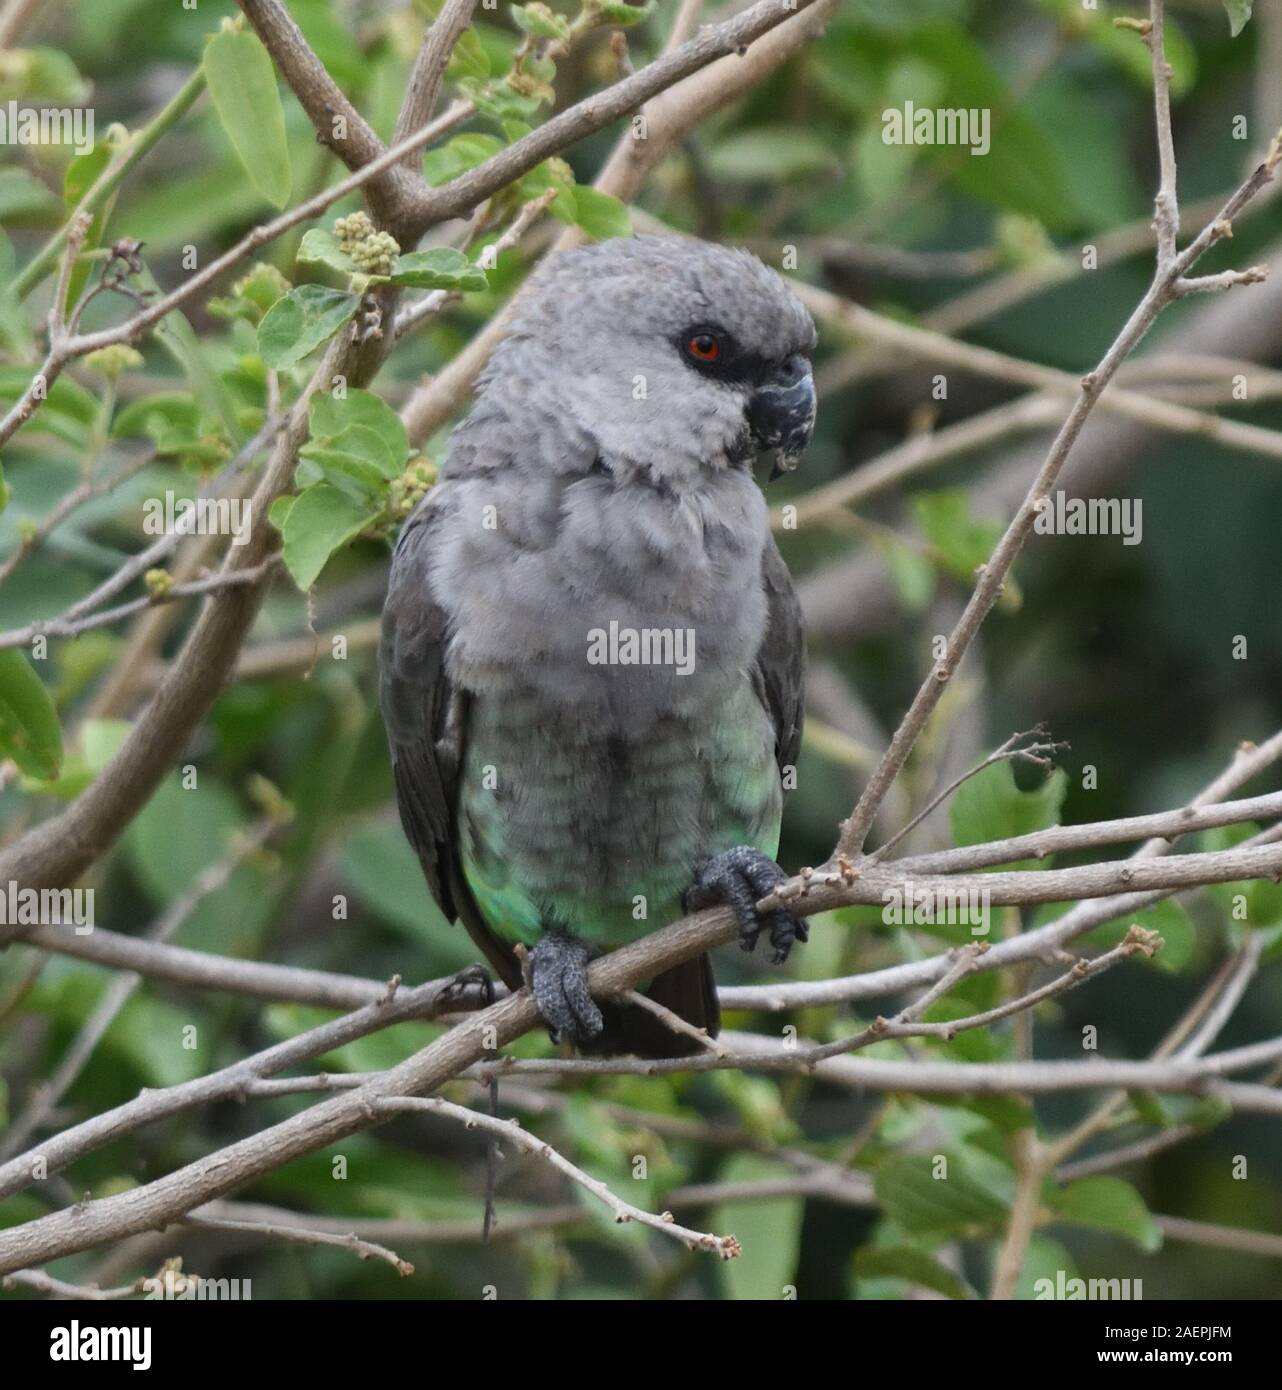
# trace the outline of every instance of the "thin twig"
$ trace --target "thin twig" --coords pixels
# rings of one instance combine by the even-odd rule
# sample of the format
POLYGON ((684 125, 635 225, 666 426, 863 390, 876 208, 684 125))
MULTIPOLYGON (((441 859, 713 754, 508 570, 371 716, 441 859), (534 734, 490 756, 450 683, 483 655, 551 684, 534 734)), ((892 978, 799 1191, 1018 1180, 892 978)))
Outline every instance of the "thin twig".
MULTIPOLYGON (((410 77, 402 107, 398 117, 393 137, 394 142, 402 140, 413 131, 430 120, 434 113, 442 81, 451 56, 464 30, 468 28, 477 0, 446 0, 428 29, 410 77)), ((413 164, 414 160, 408 157, 406 163, 413 164)))
POLYGON ((876 863, 926 819, 966 782, 998 762, 1025 759, 1046 770, 1052 766, 1051 757, 1056 752, 1069 747, 1065 742, 1035 742, 1023 747, 1018 746, 1024 739, 1044 736, 1047 732, 1045 725, 1038 725, 1033 730, 1015 733, 979 763, 950 782, 898 831, 863 861, 867 864, 876 863))
POLYGON ((634 1221, 677 1240, 690 1249, 714 1252, 726 1260, 741 1254, 739 1244, 732 1235, 720 1236, 693 1230, 675 1223, 669 1211, 657 1216, 621 1199, 604 1183, 592 1177, 572 1163, 549 1144, 523 1129, 514 1120, 498 1119, 435 1097, 398 1097, 381 1099, 375 1103, 377 1109, 389 1113, 418 1112, 440 1115, 463 1123, 469 1129, 478 1128, 497 1134, 504 1140, 543 1159, 610 1209, 616 1222, 623 1223, 634 1221))
POLYGON ((357 1255, 361 1260, 379 1259, 393 1266, 401 1277, 407 1277, 415 1273, 415 1267, 390 1249, 352 1233, 339 1233, 297 1225, 250 1219, 240 1219, 209 1213, 207 1209, 199 1209, 184 1217, 178 1224, 195 1230, 222 1231, 256 1234, 293 1243, 345 1249, 357 1255))

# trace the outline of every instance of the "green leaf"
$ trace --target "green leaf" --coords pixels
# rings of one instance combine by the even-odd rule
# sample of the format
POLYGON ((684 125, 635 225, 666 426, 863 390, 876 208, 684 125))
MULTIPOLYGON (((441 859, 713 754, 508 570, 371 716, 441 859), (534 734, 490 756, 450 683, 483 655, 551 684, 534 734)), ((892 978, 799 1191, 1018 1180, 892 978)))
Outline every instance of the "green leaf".
POLYGON ((855 139, 851 159, 855 179, 861 192, 871 206, 876 207, 890 202, 902 189, 918 163, 919 147, 884 142, 881 121, 869 123, 855 139))
POLYGON ((294 289, 272 306, 259 325, 257 337, 260 354, 269 367, 279 370, 293 366, 331 337, 354 315, 359 303, 359 296, 314 285, 304 285, 294 289))
MULTIPOLYGON (((735 1236, 743 1250, 737 1258, 719 1263, 718 1270, 729 1297, 738 1300, 782 1300, 795 1277, 804 1204, 800 1197, 781 1197, 720 1204, 713 1213, 711 1228, 719 1234, 735 1236)), ((718 1181, 737 1183, 785 1176, 787 1169, 752 1154, 734 1154, 721 1170, 718 1181)))
POLYGON ((368 55, 335 11, 354 17, 342 7, 333 6, 333 0, 289 0, 289 13, 302 31, 309 45, 334 79, 350 94, 353 87, 359 89, 370 80, 368 55))
MULTIPOLYGON (((377 509, 381 507, 386 490, 386 479, 378 465, 354 449, 350 451, 321 444, 310 444, 301 451, 301 460, 295 472, 295 486, 301 491, 323 481, 330 483, 365 507, 377 509)), ((370 433, 366 431, 353 430, 349 434, 370 433)))
POLYGON ((322 482, 308 489, 299 496, 285 517, 283 525, 283 557, 287 568, 301 591, 310 589, 333 552, 351 540, 376 518, 379 509, 366 506, 328 483, 322 482))
MULTIPOLYGON (((1256 929, 1269 927, 1282 921, 1282 885, 1267 879, 1259 879, 1210 885, 1210 892, 1222 904, 1233 923, 1256 929)), ((1207 852, 1216 852, 1237 847, 1260 830, 1253 822, 1210 829, 1203 834, 1200 847, 1207 852)))
POLYGON ((532 200, 550 189, 555 189, 555 196, 550 207, 551 213, 567 225, 577 225, 577 204, 573 172, 563 160, 553 158, 542 162, 523 176, 518 185, 521 200, 532 200))
POLYGON ((971 1234, 999 1225, 1006 1217, 1007 1205, 969 1174, 956 1155, 947 1155, 946 1177, 936 1177, 932 1155, 921 1154, 894 1158, 877 1172, 874 1185, 878 1203, 886 1215, 910 1232, 935 1235, 956 1235, 971 1234))
POLYGON ((268 519, 271 525, 279 532, 283 533, 285 521, 289 513, 298 499, 296 495, 284 495, 275 499, 269 507, 268 514, 268 519))
POLYGON ((451 54, 447 72, 451 78, 464 77, 479 79, 487 78, 491 71, 490 59, 479 37, 474 30, 468 28, 463 30, 451 54))
MULTIPOLYGON (((1036 1117, 1030 1102, 1015 1097, 994 1095, 986 1096, 981 1095, 962 1100, 961 1106, 973 1114, 978 1115, 1000 1132, 1010 1135, 1035 1125, 1036 1117)), ((966 1048, 957 1046, 970 1032, 959 1035, 948 1049, 949 1055, 955 1055, 966 1059, 966 1048)), ((1009 1055, 1009 1048, 999 1050, 999 1056, 1009 1055)))
POLYGON ((833 171, 841 165, 838 155, 818 133, 789 125, 759 125, 726 137, 709 150, 708 168, 716 177, 746 182, 775 184, 780 180, 795 179, 833 171))
POLYGON ((950 1299, 959 1300, 975 1299, 976 1294, 966 1281, 925 1250, 906 1245, 881 1247, 867 1246, 857 1250, 854 1261, 855 1280, 888 1277, 902 1279, 911 1284, 937 1292, 950 1299))
POLYGON ((1133 1090, 1128 1092, 1128 1098, 1138 1118, 1146 1124, 1159 1128, 1168 1128, 1176 1123, 1174 1114, 1162 1095, 1153 1092, 1133 1090))
POLYGON ((1054 1298, 1059 1287, 1061 1274, 1065 1281, 1077 1277, 1076 1263, 1070 1253, 1058 1242, 1038 1232, 1030 1241, 1017 1284, 1016 1297, 1021 1300, 1054 1298))
POLYGON ((59 207, 57 199, 42 182, 25 169, 19 168, 0 169, 0 221, 8 222, 28 217, 57 213, 59 207))
POLYGON ((543 104, 539 96, 527 96, 517 92, 505 81, 484 81, 474 77, 463 77, 458 84, 461 92, 473 101, 479 111, 501 123, 512 118, 522 119, 535 115, 543 104))
POLYGON ((72 59, 62 50, 49 47, 18 48, 12 55, 13 60, 0 78, 0 100, 35 98, 42 104, 70 106, 82 104, 88 100, 92 90, 90 85, 81 75, 72 59))
POLYGON ((934 593, 936 574, 932 561, 916 547, 878 536, 873 542, 885 560, 901 602, 911 613, 924 611, 934 593))
POLYGON ((190 392, 162 392, 133 401, 118 411, 112 423, 111 437, 121 439, 142 436, 151 440, 161 452, 176 452, 175 445, 195 443, 201 431, 200 411, 190 392))
POLYGON ((264 199, 242 172, 238 158, 230 150, 212 166, 204 163, 192 174, 177 169, 132 191, 127 210, 129 233, 146 243, 149 254, 175 250, 207 236, 230 235, 260 216, 264 199))
POLYGON ((0 227, 0 344, 7 349, 11 359, 26 360, 35 356, 35 342, 30 323, 12 286, 16 273, 16 257, 10 240, 0 227))
POLYGON ((169 904, 189 889, 200 873, 224 857, 234 834, 245 827, 245 818, 233 793, 202 768, 194 786, 184 786, 179 771, 167 775, 125 835, 124 842, 132 872, 149 899, 158 906, 169 904))
POLYGON ((1155 1251, 1163 1244, 1161 1231, 1139 1194, 1131 1185, 1114 1176, 1096 1176, 1079 1179, 1051 1196, 1050 1203, 1058 1219, 1074 1224, 1123 1235, 1149 1254, 1155 1251))
MULTIPOLYGON (((72 212, 110 162, 119 147, 115 140, 99 139, 91 150, 74 158, 68 166, 63 179, 64 202, 68 213, 72 212)), ((101 244, 103 232, 114 203, 114 197, 96 211, 83 244, 83 251, 92 251, 101 244)), ((91 264, 82 258, 75 266, 70 279, 65 303, 68 309, 76 303, 89 277, 91 264)))
POLYGON ((64 175, 63 181, 64 203, 68 212, 73 211, 109 163, 115 151, 109 141, 100 139, 91 150, 72 159, 64 175))
POLYGON ((933 491, 915 495, 911 500, 914 517, 947 570, 968 583, 973 583, 976 569, 987 562, 1004 528, 997 520, 974 520, 970 513, 970 499, 963 489, 933 491))
POLYGON ((484 133, 472 132, 455 137, 444 144, 426 152, 423 161, 424 178, 433 185, 442 184, 491 158, 505 147, 497 137, 484 133))
POLYGON ((231 320, 246 319, 253 324, 257 324, 274 303, 293 286, 271 263, 255 262, 244 276, 234 283, 232 296, 211 298, 208 302, 209 311, 216 316, 231 320))
POLYGON ((383 506, 387 492, 387 482, 401 475, 403 460, 392 454, 383 438, 375 431, 363 425, 353 425, 331 440, 313 441, 301 450, 302 464, 295 481, 300 488, 309 486, 323 479, 332 483, 365 506, 377 510, 383 506))
POLYGON ((11 758, 23 773, 42 779, 57 778, 61 765, 63 750, 61 732, 55 707, 44 685, 23 653, 14 648, 0 650, 0 757, 11 758))
POLYGON ((1252 17, 1253 0, 1221 0, 1229 19, 1231 36, 1235 37, 1239 35, 1252 17))
POLYGON ((298 263, 309 265, 322 265, 345 275, 357 274, 358 269, 354 261, 341 247, 330 231, 319 228, 310 228, 303 237, 296 256, 298 263))
POLYGON ((576 208, 575 223, 588 235, 597 241, 615 237, 628 237, 632 235, 632 226, 627 207, 617 199, 588 185, 575 187, 574 194, 576 208))
POLYGON ((290 197, 292 179, 285 120, 272 61, 261 41, 250 31, 222 30, 211 37, 205 48, 203 65, 210 95, 220 121, 249 177, 262 196, 276 208, 283 208, 290 197))
POLYGON ((159 1088, 171 1087, 196 1078, 208 1071, 212 1031, 205 1027, 197 1027, 195 1034, 195 1046, 191 1046, 192 1010, 151 998, 144 993, 133 997, 123 1006, 104 1036, 104 1046, 123 1055, 149 1086, 159 1088))
MULTIPOLYGON (((220 421, 228 439, 238 443, 244 442, 245 432, 237 418, 235 404, 225 383, 211 365, 205 344, 196 333, 183 312, 174 309, 153 328, 154 336, 182 369, 202 410, 211 419, 220 421)), ((148 271, 144 277, 148 289, 158 289, 148 271)))
POLYGON ((342 866, 344 877, 364 904, 385 924, 427 949, 442 969, 462 968, 471 958, 469 944, 459 941, 459 933, 450 925, 427 891, 419 863, 397 825, 383 825, 361 830, 347 839, 343 849, 342 866))
POLYGON ((80 732, 81 751, 64 758, 60 774, 52 780, 24 779, 24 788, 68 800, 80 794, 102 770, 119 749, 129 732, 130 726, 127 721, 114 719, 88 719, 82 724, 80 732))
POLYGON ((549 6, 537 1, 527 5, 512 6, 510 12, 513 20, 522 31, 534 37, 565 41, 570 38, 570 26, 568 20, 552 11, 549 6))
POLYGON ((337 441, 347 430, 357 427, 370 431, 382 442, 387 462, 380 464, 389 479, 398 475, 402 470, 410 449, 407 431, 397 412, 373 392, 361 389, 351 389, 343 399, 324 392, 318 392, 312 397, 309 409, 309 428, 313 441, 337 441))
POLYGON ((981 156, 965 148, 947 144, 922 147, 922 155, 972 198, 1034 217, 1053 230, 1063 229, 1071 219, 1071 203, 1053 143, 1043 129, 1021 107, 1018 100, 977 39, 956 23, 935 23, 922 26, 909 39, 914 54, 943 75, 945 82, 935 108, 990 111, 990 148, 981 156))
POLYGON ((654 7, 650 0, 641 5, 628 4, 625 0, 597 0, 590 8, 597 17, 597 23, 622 27, 634 26, 641 23, 649 17, 654 7))
POLYGON ((1185 909, 1173 899, 1166 899, 1139 912, 1129 914, 1118 921, 1106 924, 1088 933, 1084 939, 1085 943, 1100 950, 1111 949, 1120 943, 1133 923, 1148 931, 1156 931, 1162 938, 1162 947, 1152 959, 1154 966, 1168 973, 1177 973, 1185 968, 1192 957, 1196 941, 1195 925, 1185 909))
POLYGON ((396 285, 426 289, 439 289, 459 291, 483 290, 489 285, 485 272, 478 266, 469 263, 464 255, 455 249, 442 247, 402 255, 396 259, 389 280, 396 285))
MULTIPOLYGON (((950 807, 950 819, 955 845, 964 846, 1027 834, 1058 824, 1068 782, 1064 769, 1055 769, 1035 790, 1023 791, 1017 787, 1010 761, 1004 760, 990 765, 958 787, 950 807)), ((1035 866, 1038 860, 1023 861, 1035 866)))

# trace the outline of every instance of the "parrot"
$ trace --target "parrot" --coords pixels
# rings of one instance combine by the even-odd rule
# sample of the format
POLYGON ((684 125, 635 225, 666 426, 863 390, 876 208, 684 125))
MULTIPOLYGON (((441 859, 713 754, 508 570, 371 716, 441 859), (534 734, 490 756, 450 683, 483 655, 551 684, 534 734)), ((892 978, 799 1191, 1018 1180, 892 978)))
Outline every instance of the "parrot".
POLYGON ((752 469, 759 453, 775 450, 776 471, 795 469, 815 427, 814 320, 779 275, 748 251, 673 234, 615 238, 554 254, 526 280, 433 484, 407 517, 393 551, 379 644, 379 694, 401 824, 443 915, 462 922, 490 966, 511 990, 528 986, 552 1040, 589 1052, 680 1058, 701 1043, 664 1020, 663 1009, 715 1038, 721 1018, 707 955, 660 973, 642 989, 662 1010, 591 997, 586 971, 591 960, 703 907, 730 906, 747 952, 765 932, 777 964, 807 935, 805 920, 780 907, 760 914, 755 905, 787 878, 776 862, 784 787, 794 784, 805 697, 802 614, 752 469))

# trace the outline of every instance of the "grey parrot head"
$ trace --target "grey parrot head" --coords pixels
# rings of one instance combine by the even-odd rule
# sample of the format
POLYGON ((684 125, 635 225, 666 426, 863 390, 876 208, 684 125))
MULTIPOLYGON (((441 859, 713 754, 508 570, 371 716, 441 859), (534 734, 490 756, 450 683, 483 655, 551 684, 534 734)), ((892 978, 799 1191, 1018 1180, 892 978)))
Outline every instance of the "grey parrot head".
POLYGON ((703 470, 737 465, 766 449, 776 450, 776 468, 794 468, 814 429, 815 397, 810 358, 817 335, 810 315, 775 272, 747 252, 675 236, 616 239, 553 256, 532 278, 482 384, 485 391, 514 388, 533 392, 593 436, 607 463, 637 467, 674 482, 703 470))

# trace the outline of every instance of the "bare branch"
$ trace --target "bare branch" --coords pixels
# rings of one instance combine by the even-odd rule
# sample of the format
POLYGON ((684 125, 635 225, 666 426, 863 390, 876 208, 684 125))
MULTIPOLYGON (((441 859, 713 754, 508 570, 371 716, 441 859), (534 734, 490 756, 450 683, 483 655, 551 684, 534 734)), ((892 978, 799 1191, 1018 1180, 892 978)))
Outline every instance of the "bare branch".
POLYGON ((7 1289, 24 1288, 58 1298, 85 1301, 118 1301, 136 1296, 141 1290, 141 1280, 129 1285, 101 1290, 94 1285, 74 1284, 54 1277, 41 1270, 19 1270, 6 1275, 0 1283, 0 1287, 7 1289))
POLYGON ((386 1247, 351 1233, 338 1233, 290 1223, 279 1223, 257 1219, 240 1219, 200 1209, 185 1216, 179 1224, 192 1229, 259 1234, 266 1237, 304 1245, 335 1247, 348 1250, 363 1260, 379 1259, 393 1266, 401 1277, 408 1277, 415 1272, 414 1266, 386 1247))
POLYGON ((399 1097, 375 1101, 376 1110, 392 1114, 418 1112, 439 1115, 461 1122, 469 1129, 480 1128, 545 1160, 572 1181, 607 1206, 618 1223, 635 1222, 674 1238, 690 1249, 715 1252, 724 1259, 735 1258, 741 1250, 733 1236, 720 1236, 696 1231, 676 1224, 669 1211, 657 1216, 620 1198, 604 1183, 592 1177, 572 1163, 549 1144, 521 1128, 517 1121, 495 1118, 437 1098, 399 1097))
MULTIPOLYGON (((143 1186, 52 1214, 0 1234, 0 1273, 30 1266, 166 1223, 276 1167, 386 1118, 382 1103, 429 1092, 539 1024, 538 1012, 527 990, 519 992, 469 1018, 410 1058, 359 1086, 143 1186)), ((836 1083, 900 1091, 993 1094, 1014 1091, 1047 1092, 1115 1087, 1215 1094, 1236 1108, 1282 1114, 1282 1091, 1223 1078, 1282 1057, 1282 1038, 1191 1061, 1175 1058, 1161 1062, 941 1063, 834 1057, 801 1068, 836 1083)), ((720 911, 688 918, 596 960, 589 969, 589 985, 596 997, 612 997, 665 968, 704 953, 737 932, 731 913, 720 911)), ((499 1070, 656 1075, 675 1070, 706 1070, 728 1065, 774 1070, 797 1070, 796 1052, 752 1035, 731 1034, 722 1041, 734 1050, 729 1060, 706 1053, 673 1061, 509 1063, 499 1070)), ((19 1185, 30 1179, 19 1167, 19 1185)), ((0 1195, 6 1172, 0 1168, 0 1195)))
POLYGON ((0 1199, 40 1181, 35 1176, 39 1160, 50 1175, 117 1138, 156 1121, 216 1101, 241 1099, 259 1081, 400 1021, 434 1018, 467 1000, 454 981, 436 981, 390 994, 385 984, 381 999, 212 1073, 163 1090, 144 1091, 132 1101, 105 1112, 44 1141, 38 1148, 0 1164, 0 1199))
POLYGON ((15 47, 22 38, 24 33, 46 3, 46 0, 9 0, 2 13, 0 11, 0 51, 15 47))
POLYGON ((1164 1236, 1177 1241, 1182 1241, 1206 1247, 1224 1249, 1276 1259, 1282 1258, 1282 1235, 1260 1232, 1158 1214, 1155 1219, 1164 1236))
POLYGON ((452 53, 459 39, 470 23, 476 0, 446 0, 428 29, 412 72, 393 136, 394 142, 402 140, 413 131, 430 120, 435 111, 441 83, 452 53))
POLYGON ((1141 28, 1141 33, 1151 53, 1159 169, 1159 188, 1155 198, 1154 226, 1157 239, 1157 256, 1159 272, 1166 270, 1175 260, 1180 222, 1177 194, 1177 169, 1171 125, 1169 83, 1172 71, 1166 57, 1164 43, 1164 0, 1150 0, 1150 19, 1146 28, 1141 28))

